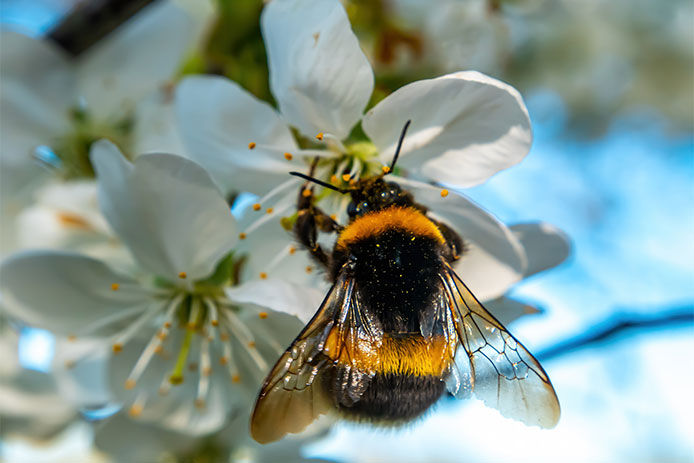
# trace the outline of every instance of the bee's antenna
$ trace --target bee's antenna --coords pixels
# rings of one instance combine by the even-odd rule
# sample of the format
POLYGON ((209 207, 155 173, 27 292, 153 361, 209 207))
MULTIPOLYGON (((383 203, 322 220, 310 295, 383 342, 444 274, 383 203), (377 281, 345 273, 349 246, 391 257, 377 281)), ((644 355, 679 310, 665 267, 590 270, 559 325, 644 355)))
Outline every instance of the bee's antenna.
POLYGON ((408 120, 405 124, 402 130, 398 143, 394 156, 389 169, 387 173, 392 173, 397 160, 400 153, 405 136, 412 120, 408 120))
POLYGON ((333 185, 315 178, 299 172, 292 171, 288 174, 299 177, 325 187, 341 193, 345 194, 349 192, 348 190, 340 189, 333 185))

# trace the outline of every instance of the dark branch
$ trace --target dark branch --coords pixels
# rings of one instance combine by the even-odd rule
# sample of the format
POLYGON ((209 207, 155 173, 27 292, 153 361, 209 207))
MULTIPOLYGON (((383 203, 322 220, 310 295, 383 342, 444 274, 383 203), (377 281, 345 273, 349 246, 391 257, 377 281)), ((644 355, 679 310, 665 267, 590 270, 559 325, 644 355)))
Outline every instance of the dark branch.
POLYGON ((71 55, 76 56, 82 53, 121 25, 144 7, 154 0, 93 0, 80 3, 46 36, 55 42, 71 55))
POLYGON ((605 321, 593 327, 588 332, 582 333, 551 346, 537 353, 536 358, 542 361, 548 360, 588 347, 598 345, 621 335, 634 334, 654 328, 673 327, 694 323, 694 305, 686 305, 650 314, 627 312, 618 312, 605 321))

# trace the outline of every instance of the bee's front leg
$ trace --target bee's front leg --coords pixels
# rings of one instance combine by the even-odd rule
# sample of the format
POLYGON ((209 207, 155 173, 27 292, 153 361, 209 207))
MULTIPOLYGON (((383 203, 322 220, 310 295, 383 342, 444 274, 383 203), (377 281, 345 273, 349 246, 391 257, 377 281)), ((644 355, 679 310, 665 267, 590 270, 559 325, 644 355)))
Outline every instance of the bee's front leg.
POLYGON ((331 256, 321 246, 317 241, 318 231, 327 232, 339 232, 342 228, 339 224, 313 204, 313 189, 307 182, 299 192, 297 204, 297 219, 294 225, 294 233, 297 239, 310 253, 313 258, 327 269, 331 269, 331 256))

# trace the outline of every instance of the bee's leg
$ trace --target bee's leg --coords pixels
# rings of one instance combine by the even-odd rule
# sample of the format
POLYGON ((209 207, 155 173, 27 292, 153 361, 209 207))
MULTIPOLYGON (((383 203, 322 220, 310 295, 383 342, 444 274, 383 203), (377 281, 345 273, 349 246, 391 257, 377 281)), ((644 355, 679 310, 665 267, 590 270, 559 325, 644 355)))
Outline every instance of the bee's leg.
POLYGON ((449 251, 446 259, 450 262, 458 260, 464 253, 466 249, 465 243, 459 234, 445 224, 434 220, 432 220, 440 230, 446 242, 449 251))
POLYGON ((306 183, 299 193, 297 204, 297 219, 294 226, 294 233, 297 239, 310 253, 313 258, 327 269, 331 269, 331 256, 321 246, 317 241, 318 231, 327 232, 338 232, 343 228, 330 217, 318 208, 313 205, 313 189, 306 183))

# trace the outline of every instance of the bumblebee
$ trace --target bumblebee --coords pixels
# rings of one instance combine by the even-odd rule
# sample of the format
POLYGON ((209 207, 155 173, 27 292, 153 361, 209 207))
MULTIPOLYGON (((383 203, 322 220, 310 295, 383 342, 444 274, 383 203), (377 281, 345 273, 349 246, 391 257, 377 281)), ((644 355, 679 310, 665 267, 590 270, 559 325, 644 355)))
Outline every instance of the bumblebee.
POLYGON ((299 433, 320 415, 335 411, 347 419, 385 425, 403 424, 422 415, 447 391, 459 398, 474 395, 506 416, 533 425, 552 427, 557 423, 560 413, 559 403, 549 378, 539 363, 474 296, 451 267, 463 252, 463 241, 452 229, 428 216, 427 209, 396 183, 384 179, 393 169, 409 123, 403 129, 392 163, 381 175, 359 179, 350 189, 341 189, 305 174, 291 173, 307 180, 298 196, 298 216, 294 229, 297 239, 328 272, 333 284, 314 316, 272 368, 259 393, 251 419, 251 435, 260 443, 275 441, 290 433, 299 433), (314 205, 311 182, 352 196, 347 210, 349 224, 341 226, 314 205), (319 231, 337 233, 337 238, 331 253, 323 249, 317 238, 319 231))

